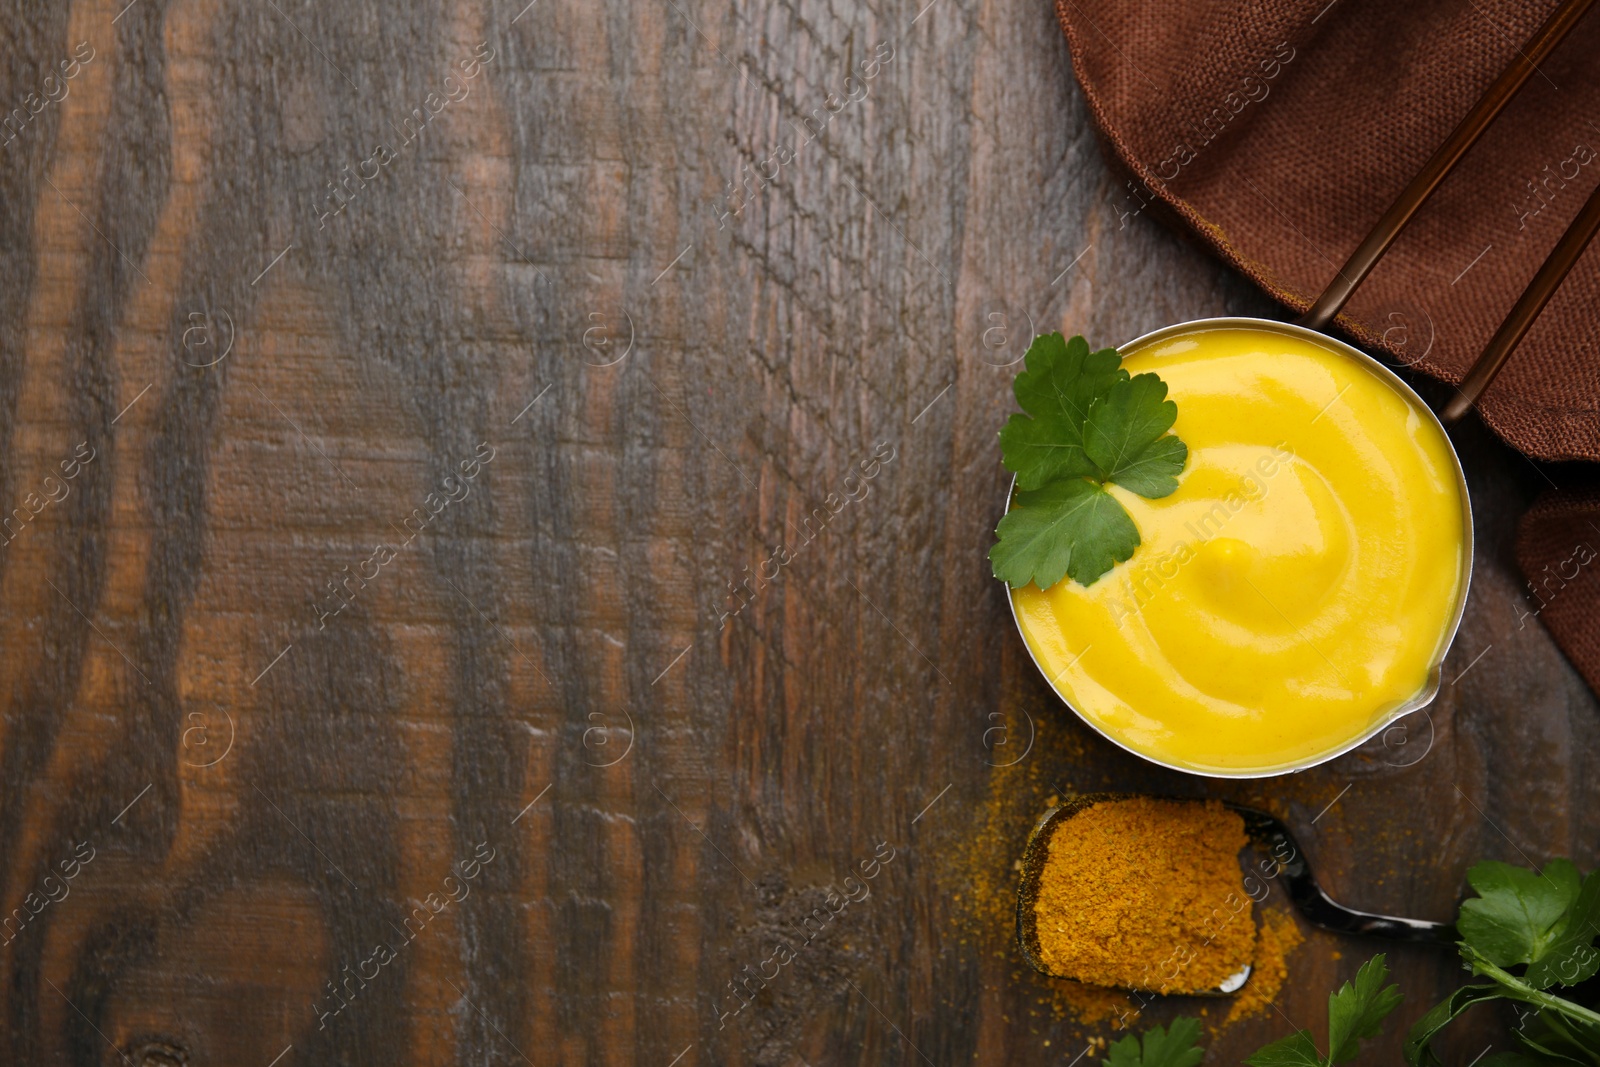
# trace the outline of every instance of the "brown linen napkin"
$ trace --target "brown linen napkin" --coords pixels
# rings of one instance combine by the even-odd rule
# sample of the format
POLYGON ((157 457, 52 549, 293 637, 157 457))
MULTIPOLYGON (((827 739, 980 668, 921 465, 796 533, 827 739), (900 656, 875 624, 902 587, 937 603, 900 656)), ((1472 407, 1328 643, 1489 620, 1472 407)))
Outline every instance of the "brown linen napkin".
MULTIPOLYGON (((1113 191, 1107 207, 1119 215, 1148 202, 1165 204, 1199 237, 1278 300, 1299 312, 1309 305, 1394 197, 1556 6, 1556 0, 1511 3, 1368 0, 1097 0, 1054 0, 1076 74, 1096 123, 1133 182, 1113 191)), ((1458 383, 1600 177, 1600 11, 1593 11, 1549 58, 1414 219, 1335 322, 1359 342, 1443 382, 1458 383)), ((1478 406, 1487 424, 1513 446, 1536 458, 1600 460, 1600 367, 1595 337, 1600 320, 1599 244, 1584 256, 1478 406)), ((1525 519, 1517 556, 1531 582, 1566 566, 1582 524, 1600 513, 1597 497, 1580 495, 1543 499, 1525 519)), ((1591 684, 1600 690, 1600 586, 1593 563, 1539 614, 1591 684)), ((1600 533, 1579 536, 1600 549, 1600 533)))
POLYGON ((1519 623, 1525 627, 1535 615, 1546 624, 1593 690, 1600 693, 1600 481, 1591 480, 1581 488, 1545 492, 1520 521, 1516 546, 1517 560, 1529 581, 1519 613, 1519 623))

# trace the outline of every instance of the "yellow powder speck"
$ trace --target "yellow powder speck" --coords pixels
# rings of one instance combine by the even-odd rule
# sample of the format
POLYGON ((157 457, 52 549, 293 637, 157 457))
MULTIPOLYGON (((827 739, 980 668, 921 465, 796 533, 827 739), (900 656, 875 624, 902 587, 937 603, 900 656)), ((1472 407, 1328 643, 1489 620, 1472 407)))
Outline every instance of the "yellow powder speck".
POLYGON ((1250 980, 1235 998, 1223 1024, 1224 1028, 1251 1016, 1265 1014, 1282 990, 1288 974, 1287 957, 1304 940, 1293 914, 1273 908, 1262 908, 1262 918, 1250 980))
MULTIPOLYGON (((1074 787, 1040 753, 1052 752, 1058 761, 1081 757, 1081 740, 1071 728, 1064 728, 1036 715, 1037 747, 1032 757, 993 770, 986 800, 968 829, 955 860, 943 868, 943 884, 957 905, 953 913, 958 940, 1009 964, 1023 963, 1016 940, 1017 862, 1033 824, 1059 789, 1074 787)), ((1128 1011, 1132 1003, 1127 994, 1046 977, 1031 970, 1013 972, 1012 981, 1032 983, 1047 998, 1053 1017, 1074 1019, 1086 1028, 1128 1011)))
POLYGON ((1068 980, 1056 980, 1053 984, 1058 1006, 1067 1008, 1080 1023, 1090 1025, 1106 1021, 1129 1011, 1135 1004, 1126 992, 1068 980))

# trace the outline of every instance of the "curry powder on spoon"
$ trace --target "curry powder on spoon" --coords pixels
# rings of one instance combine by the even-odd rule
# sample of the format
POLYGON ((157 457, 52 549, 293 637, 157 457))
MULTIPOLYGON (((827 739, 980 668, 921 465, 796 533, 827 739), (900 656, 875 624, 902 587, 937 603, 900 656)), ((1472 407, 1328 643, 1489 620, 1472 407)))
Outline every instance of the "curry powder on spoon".
POLYGON ((1088 983, 1167 993, 1212 991, 1251 962, 1257 936, 1250 897, 1245 894, 1238 854, 1249 843, 1241 817, 1217 801, 1193 802, 1138 798, 1102 801, 1063 821, 1050 839, 1034 908, 1041 961, 1052 973, 1088 983))

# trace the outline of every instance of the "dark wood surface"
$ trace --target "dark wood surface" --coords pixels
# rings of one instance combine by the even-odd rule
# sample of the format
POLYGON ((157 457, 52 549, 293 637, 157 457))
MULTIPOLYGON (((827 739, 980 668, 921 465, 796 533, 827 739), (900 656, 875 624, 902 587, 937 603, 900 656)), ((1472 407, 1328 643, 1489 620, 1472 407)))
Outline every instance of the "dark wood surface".
MULTIPOLYGON (((1081 1023, 1059 989, 1020 966, 1003 896, 1029 822, 1055 789, 1113 787, 1253 799, 1289 820, 1333 892, 1353 905, 1443 920, 1476 858, 1596 860, 1596 703, 1520 600, 1508 549, 1517 515, 1560 469, 1537 469, 1472 425, 1459 431, 1479 533, 1474 592, 1430 725, 1292 779, 1228 786, 1159 772, 1099 742, 1065 713, 1026 658, 983 558, 1006 486, 993 440, 1031 324, 1116 343, 1172 320, 1273 310, 1235 276, 1137 212, 1101 159, 1047 3, 616 3, 314 4, 306 0, 11 0, 0 37, 0 106, 24 115, 0 140, 0 495, 8 524, 0 564, 0 894, 27 918, 0 951, 0 1062, 73 1065, 1068 1064, 1109 1022, 1081 1023), (729 987, 864 863, 877 877, 738 1014, 729 987)), ((1323 1026, 1323 997, 1373 948, 1309 932, 1274 1011, 1215 1034, 1209 1063, 1230 1063, 1294 1025, 1323 1026)), ((1407 1024, 1459 978, 1445 954, 1394 951, 1407 1024)), ((1487 1008, 1450 1051, 1462 1064, 1505 1032, 1487 1008)), ((1370 1062, 1396 1062, 1398 1026, 1370 1062)))

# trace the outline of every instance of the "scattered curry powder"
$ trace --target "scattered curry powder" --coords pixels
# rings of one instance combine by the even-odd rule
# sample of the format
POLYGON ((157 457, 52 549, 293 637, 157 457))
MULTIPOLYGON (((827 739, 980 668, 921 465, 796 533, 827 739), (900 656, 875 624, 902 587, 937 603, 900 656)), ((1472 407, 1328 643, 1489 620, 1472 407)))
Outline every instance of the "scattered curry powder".
POLYGON ((1250 980, 1234 999, 1222 1025, 1223 1029, 1245 1018, 1266 1013, 1283 988, 1288 974, 1287 957, 1304 939, 1293 915, 1287 911, 1264 906, 1250 980))
POLYGON ((1101 986, 1117 986, 1167 993, 1190 993, 1216 988, 1251 962, 1257 936, 1249 897, 1245 894, 1238 855, 1248 842, 1241 817, 1218 802, 1168 801, 1142 797, 1097 803, 1062 823, 1051 838, 1034 907, 1042 961, 1054 974, 1101 986))
MULTIPOLYGON (((1079 733, 1041 715, 1034 720, 1036 738, 1033 756, 993 768, 986 797, 957 846, 954 860, 937 871, 952 907, 953 937, 962 950, 978 954, 990 974, 1008 973, 1013 981, 1032 989, 1038 1018, 1075 1019, 1083 1028, 1113 1019, 1132 1005, 1128 992, 1048 979, 1024 964, 1016 943, 1017 880, 1021 867, 1019 856, 1030 828, 1044 808, 1056 805, 1060 786, 1073 787, 1058 768, 1039 754, 1048 751, 1056 762, 1081 763, 1083 755, 1079 733)), ((1018 722, 1022 713, 1012 710, 1018 722)))
POLYGON ((1073 982, 1053 982, 1049 990, 1051 997, 1050 1005, 1058 1018, 1068 1012, 1085 1026, 1111 1021, 1115 1030, 1117 1018, 1125 1015, 1137 1004, 1126 991, 1073 982))

